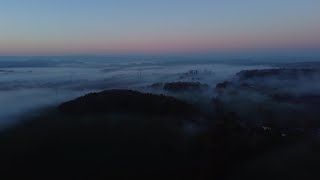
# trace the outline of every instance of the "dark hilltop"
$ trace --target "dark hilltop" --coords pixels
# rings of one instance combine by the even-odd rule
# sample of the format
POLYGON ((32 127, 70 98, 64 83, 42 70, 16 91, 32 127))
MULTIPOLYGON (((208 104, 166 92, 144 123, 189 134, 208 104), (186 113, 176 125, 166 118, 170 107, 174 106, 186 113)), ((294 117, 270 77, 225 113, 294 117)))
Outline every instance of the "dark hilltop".
POLYGON ((309 91, 302 91, 294 96, 286 95, 293 92, 289 91, 288 86, 295 86, 308 76, 316 77, 319 71, 309 70, 269 69, 271 70, 260 70, 242 71, 233 78, 217 84, 214 89, 196 82, 192 83, 181 82, 160 84, 155 84, 150 87, 178 92, 183 91, 195 94, 202 92, 195 89, 205 87, 215 95, 209 98, 211 103, 197 104, 175 97, 165 95, 140 92, 133 90, 115 89, 92 93, 61 104, 56 108, 50 110, 37 117, 32 118, 19 125, 1 132, 0 136, 1 176, 7 179, 27 178, 36 179, 126 179, 130 178, 169 179, 232 179, 237 178, 258 179, 267 179, 278 176, 277 171, 283 179, 304 178, 306 174, 313 174, 318 173, 313 164, 320 159, 320 155, 317 150, 320 146, 318 138, 319 133, 318 112, 315 108, 318 104, 318 96, 307 96, 309 91), (290 163, 287 158, 296 160, 290 163), (275 162, 283 167, 275 166, 275 162), (283 96, 279 93, 288 93, 283 96), (203 106, 208 107, 204 111, 203 106))

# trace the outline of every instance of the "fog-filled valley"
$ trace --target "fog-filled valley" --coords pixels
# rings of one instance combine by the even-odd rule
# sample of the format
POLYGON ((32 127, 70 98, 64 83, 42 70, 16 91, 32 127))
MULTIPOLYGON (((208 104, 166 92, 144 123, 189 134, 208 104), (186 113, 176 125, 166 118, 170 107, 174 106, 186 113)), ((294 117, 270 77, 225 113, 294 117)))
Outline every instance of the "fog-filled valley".
POLYGON ((55 105, 90 92, 95 92, 107 89, 132 89, 144 91, 149 91, 157 93, 166 93, 166 91, 161 91, 147 87, 155 83, 178 82, 201 82, 209 85, 210 89, 207 94, 209 97, 213 96, 213 88, 218 83, 232 77, 239 71, 249 69, 260 69, 271 67, 265 64, 257 65, 228 64, 214 61, 197 61, 186 63, 173 58, 163 62, 158 58, 154 60, 152 58, 137 60, 134 58, 123 58, 119 61, 116 61, 112 58, 93 58, 89 61, 80 58, 55 57, 17 58, 13 59, 3 57, 0 61, 0 89, 1 93, 0 98, 1 106, 0 121, 2 128, 5 124, 15 122, 16 116, 25 115, 30 111, 48 106, 55 105), (192 71, 196 71, 194 75, 192 71))
POLYGON ((50 178, 59 178, 65 173, 68 178, 91 179, 145 177, 149 178, 208 179, 214 178, 225 179, 243 178, 262 179, 278 176, 284 179, 305 178, 316 172, 314 165, 320 157, 317 151, 320 147, 319 137, 320 131, 320 115, 318 109, 320 102, 320 63, 316 61, 297 61, 293 62, 288 59, 268 62, 257 59, 232 59, 228 60, 216 58, 185 59, 180 57, 164 58, 90 57, 0 57, 0 136, 2 165, 7 164, 2 175, 16 176, 11 173, 17 170, 34 179, 48 178, 48 174, 55 172, 50 178), (54 168, 55 162, 60 168, 54 168), (264 178, 260 176, 269 172, 264 178), (28 165, 33 160, 34 165, 28 165))

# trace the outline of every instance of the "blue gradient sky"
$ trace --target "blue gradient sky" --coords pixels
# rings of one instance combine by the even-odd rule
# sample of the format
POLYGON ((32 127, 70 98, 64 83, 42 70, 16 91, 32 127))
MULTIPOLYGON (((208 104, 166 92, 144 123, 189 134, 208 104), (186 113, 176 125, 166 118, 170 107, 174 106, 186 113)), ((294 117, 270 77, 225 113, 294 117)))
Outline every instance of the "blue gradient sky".
POLYGON ((0 0, 0 55, 46 55, 79 54, 128 53, 147 53, 220 52, 245 51, 267 49, 293 49, 297 50, 320 49, 320 0, 270 0, 266 1, 252 0, 145 0, 0 0))

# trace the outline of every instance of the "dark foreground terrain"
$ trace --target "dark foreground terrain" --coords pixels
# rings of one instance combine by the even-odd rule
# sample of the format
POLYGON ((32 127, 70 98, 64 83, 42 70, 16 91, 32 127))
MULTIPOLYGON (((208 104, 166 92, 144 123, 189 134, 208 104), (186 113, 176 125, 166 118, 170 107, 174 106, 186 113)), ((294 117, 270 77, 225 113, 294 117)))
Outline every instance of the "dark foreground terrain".
MULTIPOLYGON (((0 135, 0 179, 129 179, 133 178, 146 179, 254 179, 318 179, 319 175, 317 167, 320 160, 320 147, 318 125, 319 115, 316 110, 319 102, 314 98, 299 100, 309 94, 309 89, 301 89, 300 93, 288 91, 288 86, 295 86, 298 80, 310 79, 309 75, 317 80, 315 72, 304 70, 256 70, 239 72, 234 79, 218 84, 213 91, 216 95, 211 101, 210 107, 211 111, 203 110, 200 106, 172 97, 128 90, 108 90, 97 93, 91 93, 60 105, 59 107, 46 111, 40 116, 29 120, 18 126, 2 131, 0 135), (267 83, 262 83, 259 78, 263 78, 267 83)), ((167 85, 169 89, 180 90, 186 85, 198 88, 202 84, 196 83, 192 84, 179 83, 167 85)), ((304 81, 305 87, 311 82, 304 81)), ((192 93, 201 93, 192 89, 192 93)))

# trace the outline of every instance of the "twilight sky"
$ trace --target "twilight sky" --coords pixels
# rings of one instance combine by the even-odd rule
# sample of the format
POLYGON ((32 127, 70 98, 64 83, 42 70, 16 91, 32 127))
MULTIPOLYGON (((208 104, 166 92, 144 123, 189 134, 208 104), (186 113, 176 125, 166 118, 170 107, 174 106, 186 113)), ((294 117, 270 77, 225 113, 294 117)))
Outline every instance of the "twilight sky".
POLYGON ((204 0, 0 0, 0 55, 46 55, 79 54, 124 53, 173 53, 180 52, 227 52, 247 50, 276 49, 320 49, 320 0, 204 0))

